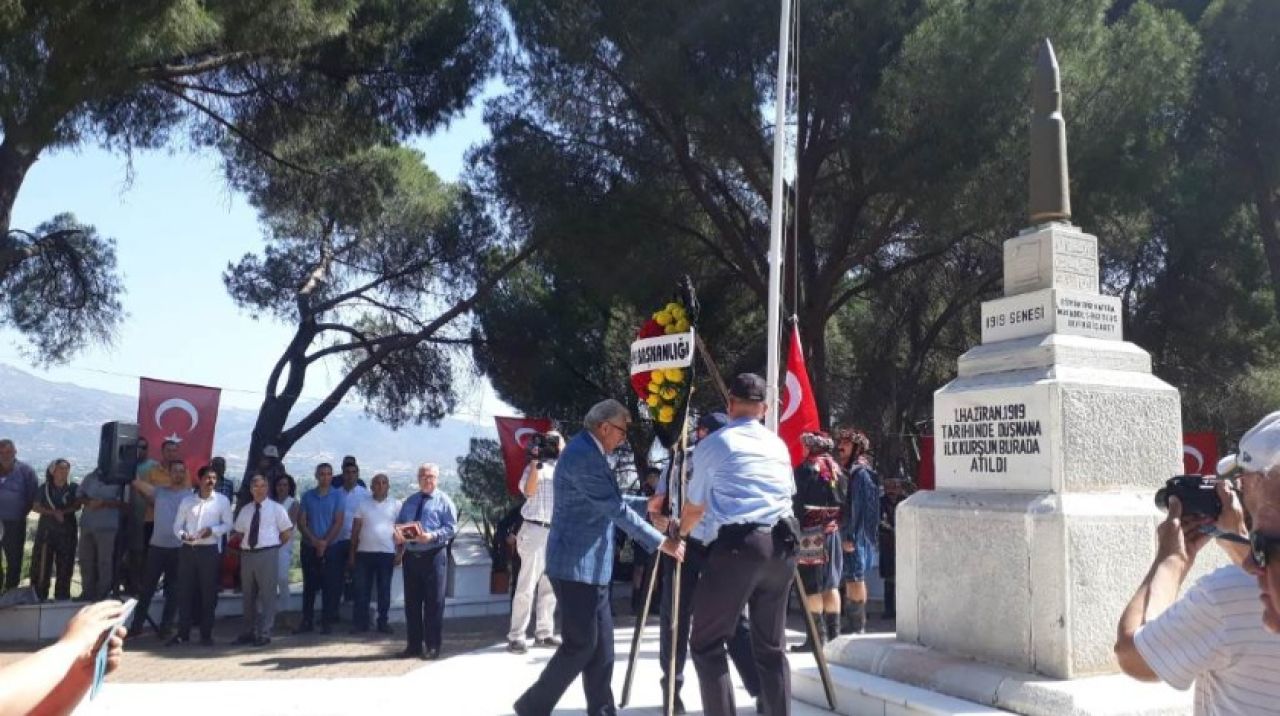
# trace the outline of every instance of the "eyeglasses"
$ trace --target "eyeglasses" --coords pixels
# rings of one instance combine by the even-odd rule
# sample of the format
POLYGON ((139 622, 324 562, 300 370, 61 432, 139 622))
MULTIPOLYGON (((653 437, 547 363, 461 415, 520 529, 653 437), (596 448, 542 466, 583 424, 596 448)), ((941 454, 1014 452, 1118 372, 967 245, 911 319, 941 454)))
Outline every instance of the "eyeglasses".
POLYGON ((620 426, 612 422, 608 421, 603 421, 608 425, 618 430, 625 436, 627 433, 627 426, 620 426))
POLYGON ((1252 531, 1249 538, 1250 550, 1252 558, 1259 567, 1265 569, 1268 563, 1268 556, 1275 548, 1280 547, 1280 537, 1271 536, 1265 535, 1257 531, 1252 531))

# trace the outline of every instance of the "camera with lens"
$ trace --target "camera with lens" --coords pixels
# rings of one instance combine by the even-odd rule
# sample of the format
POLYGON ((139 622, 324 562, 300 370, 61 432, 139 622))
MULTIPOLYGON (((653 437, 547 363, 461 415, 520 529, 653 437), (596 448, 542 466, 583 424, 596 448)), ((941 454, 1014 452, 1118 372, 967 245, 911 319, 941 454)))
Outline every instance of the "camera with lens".
POLYGON ((1182 505, 1182 515, 1197 515, 1216 520, 1220 514, 1223 507, 1217 491, 1218 477, 1210 475, 1179 475, 1167 480, 1166 485, 1157 491, 1155 497, 1156 506, 1163 511, 1167 511, 1169 497, 1176 497, 1182 505))
POLYGON ((540 466, 544 460, 553 460, 558 459, 560 452, 560 439, 557 433, 546 432, 548 433, 534 433, 527 442, 526 449, 528 459, 537 461, 540 466))

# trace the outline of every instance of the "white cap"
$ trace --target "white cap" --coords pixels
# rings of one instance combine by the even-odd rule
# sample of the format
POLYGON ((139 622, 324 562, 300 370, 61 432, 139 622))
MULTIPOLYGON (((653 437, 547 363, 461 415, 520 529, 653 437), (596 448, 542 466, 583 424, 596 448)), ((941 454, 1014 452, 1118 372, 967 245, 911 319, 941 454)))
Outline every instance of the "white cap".
POLYGON ((1218 475, 1225 475, 1237 469, 1247 472, 1265 472, 1273 467, 1280 465, 1280 410, 1266 416, 1242 436, 1239 442, 1239 452, 1225 457, 1218 462, 1217 471, 1218 475))
POLYGON ((273 458, 279 458, 279 453, 277 447, 273 445, 267 445, 263 450, 263 456, 273 458))

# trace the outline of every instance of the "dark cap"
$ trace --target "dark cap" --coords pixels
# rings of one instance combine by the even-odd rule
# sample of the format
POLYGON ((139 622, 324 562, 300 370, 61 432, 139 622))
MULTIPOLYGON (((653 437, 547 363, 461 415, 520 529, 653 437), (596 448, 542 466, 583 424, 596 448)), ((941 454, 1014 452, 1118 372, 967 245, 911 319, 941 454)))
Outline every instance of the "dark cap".
POLYGON ((355 457, 351 455, 348 455, 343 458, 341 465, 344 468, 350 466, 359 466, 355 457))
POLYGON ((734 378, 729 390, 731 396, 740 400, 755 402, 764 402, 766 398, 766 384, 763 378, 753 373, 741 373, 734 378))
POLYGON ((728 416, 722 412, 713 412, 701 416, 698 421, 696 427, 699 429, 706 429, 709 434, 713 433, 728 424, 728 416))

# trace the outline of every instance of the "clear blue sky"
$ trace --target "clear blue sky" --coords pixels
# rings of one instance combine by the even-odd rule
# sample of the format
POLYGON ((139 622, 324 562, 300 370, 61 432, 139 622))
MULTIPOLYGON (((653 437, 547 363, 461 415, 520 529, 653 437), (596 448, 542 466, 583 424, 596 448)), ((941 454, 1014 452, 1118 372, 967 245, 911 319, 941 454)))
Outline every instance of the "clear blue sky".
MULTIPOLYGON (((29 173, 14 207, 13 227, 30 229, 60 212, 69 211, 117 241, 118 263, 127 290, 122 302, 128 315, 114 345, 80 352, 66 365, 42 372, 19 351, 25 339, 11 331, 0 331, 0 361, 49 378, 124 394, 137 394, 137 375, 222 387, 222 404, 256 409, 269 373, 290 335, 288 327, 266 319, 255 321, 235 306, 222 286, 221 275, 228 262, 260 248, 262 236, 254 210, 223 179, 218 157, 211 151, 190 151, 180 139, 171 150, 136 153, 132 159, 89 146, 42 156, 29 173)), ((481 118, 482 106, 479 102, 446 129, 412 143, 424 153, 431 168, 448 181, 460 177, 466 150, 490 136, 481 118)), ((516 413, 496 398, 485 382, 482 390, 462 389, 458 415, 472 417, 516 413)), ((339 376, 321 364, 310 373, 304 395, 320 398, 339 376)), ((486 97, 501 90, 496 81, 487 88, 486 97)))

